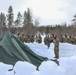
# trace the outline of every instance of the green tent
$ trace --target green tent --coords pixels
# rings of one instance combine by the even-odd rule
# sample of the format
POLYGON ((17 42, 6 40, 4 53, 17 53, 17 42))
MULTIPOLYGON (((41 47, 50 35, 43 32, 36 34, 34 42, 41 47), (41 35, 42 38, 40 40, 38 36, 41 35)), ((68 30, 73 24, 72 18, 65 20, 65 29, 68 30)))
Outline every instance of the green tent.
POLYGON ((41 56, 40 56, 35 53, 28 47, 22 42, 18 39, 11 33, 9 32, 7 32, 1 36, 0 37, 0 62, 7 63, 5 64, 10 64, 14 66, 17 61, 27 61, 32 64, 38 67, 41 63, 43 61, 47 59, 48 58, 45 58, 41 56))

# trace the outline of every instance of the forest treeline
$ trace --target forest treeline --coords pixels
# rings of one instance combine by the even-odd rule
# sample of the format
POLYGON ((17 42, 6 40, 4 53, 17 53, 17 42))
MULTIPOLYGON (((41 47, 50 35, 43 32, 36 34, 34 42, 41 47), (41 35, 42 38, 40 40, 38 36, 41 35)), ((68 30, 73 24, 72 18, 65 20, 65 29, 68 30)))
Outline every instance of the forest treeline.
POLYGON ((59 24, 53 25, 55 26, 51 25, 47 25, 43 26, 45 25, 39 26, 39 22, 40 23, 38 18, 33 19, 33 16, 31 11, 28 7, 27 10, 24 11, 24 14, 21 14, 19 11, 17 15, 17 16, 18 17, 14 16, 14 14, 12 6, 9 6, 8 11, 7 9, 7 14, 3 13, 4 12, 0 12, 0 34, 1 34, 6 31, 7 31, 7 30, 12 32, 16 34, 18 33, 22 34, 20 33, 25 34, 33 34, 33 35, 37 33, 38 32, 42 33, 43 34, 44 33, 49 34, 47 33, 54 34, 58 34, 56 35, 64 34, 62 35, 68 34, 66 35, 76 36, 76 15, 74 15, 74 19, 71 21, 73 21, 72 24, 68 25, 66 24, 68 23, 59 24), (14 17, 16 17, 15 20, 14 17))

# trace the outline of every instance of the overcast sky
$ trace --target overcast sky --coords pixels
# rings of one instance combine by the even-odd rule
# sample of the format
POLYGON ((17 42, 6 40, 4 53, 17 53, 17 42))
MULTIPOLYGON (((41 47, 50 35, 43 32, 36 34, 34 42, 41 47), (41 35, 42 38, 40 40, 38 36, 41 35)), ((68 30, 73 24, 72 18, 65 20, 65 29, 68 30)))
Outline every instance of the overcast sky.
POLYGON ((18 12, 19 11, 23 14, 24 11, 29 7, 32 11, 33 17, 36 18, 38 17, 40 21, 40 25, 49 25, 56 24, 60 24, 64 22, 68 22, 66 23, 70 24, 72 19, 73 19, 73 17, 76 13, 76 0, 0 0, 0 12, 7 13, 8 9, 8 8, 11 4, 13 8, 13 12, 15 13, 15 18, 16 16, 16 15, 18 12))

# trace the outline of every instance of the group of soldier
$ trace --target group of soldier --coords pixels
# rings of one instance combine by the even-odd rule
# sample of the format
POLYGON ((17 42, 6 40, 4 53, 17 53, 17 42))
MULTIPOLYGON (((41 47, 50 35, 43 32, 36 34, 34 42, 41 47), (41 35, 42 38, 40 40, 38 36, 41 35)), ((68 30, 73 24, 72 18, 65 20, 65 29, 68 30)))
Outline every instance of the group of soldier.
MULTIPOLYGON (((58 37, 59 41, 59 42, 63 43, 67 43, 76 44, 76 38, 71 36, 67 36, 66 33, 63 37, 63 35, 59 35, 58 37)), ((48 35, 45 36, 44 41, 45 45, 49 46, 47 47, 49 48, 50 47, 50 43, 53 42, 53 41, 55 37, 56 36, 58 35, 56 35, 52 34, 52 36, 48 35)))
MULTIPOLYGON (((47 45, 48 49, 49 48, 51 43, 53 42, 54 44, 54 48, 55 58, 59 58, 59 42, 63 43, 66 42, 73 44, 76 44, 76 38, 75 38, 71 36, 63 35, 65 36, 61 35, 58 35, 60 36, 56 35, 52 34, 53 35, 46 34, 46 36, 44 38, 44 44, 47 45)), ((41 34, 35 35, 36 36, 32 35, 27 35, 21 34, 23 35, 18 34, 18 37, 22 42, 31 43, 29 42, 34 43, 32 42, 42 43, 42 39, 41 34)))
POLYGON ((50 47, 50 43, 52 43, 53 41, 54 45, 54 50, 55 58, 57 58, 58 60, 59 56, 59 42, 63 43, 67 43, 76 44, 76 38, 71 36, 67 36, 66 33, 63 37, 63 35, 58 35, 60 36, 52 34, 52 36, 50 35, 46 35, 44 39, 44 42, 46 46, 47 44, 48 48, 50 47))
POLYGON ((42 38, 40 34, 35 36, 33 35, 28 35, 20 34, 22 35, 18 34, 17 37, 19 39, 23 42, 30 43, 31 41, 31 43, 35 42, 42 43, 42 38))

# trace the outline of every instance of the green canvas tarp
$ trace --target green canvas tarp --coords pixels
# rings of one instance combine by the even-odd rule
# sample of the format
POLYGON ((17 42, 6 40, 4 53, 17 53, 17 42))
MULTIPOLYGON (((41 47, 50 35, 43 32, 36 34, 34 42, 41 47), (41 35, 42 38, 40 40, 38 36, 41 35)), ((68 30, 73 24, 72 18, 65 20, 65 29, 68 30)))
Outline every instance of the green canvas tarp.
POLYGON ((10 64, 14 66, 17 61, 27 61, 32 64, 38 67, 41 63, 43 61, 47 59, 47 58, 40 56, 33 52, 31 49, 18 39, 10 32, 7 32, 1 36, 0 37, 0 62, 7 63, 5 64, 10 64))

